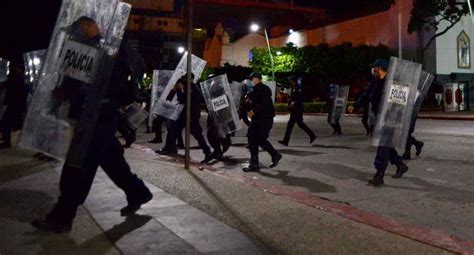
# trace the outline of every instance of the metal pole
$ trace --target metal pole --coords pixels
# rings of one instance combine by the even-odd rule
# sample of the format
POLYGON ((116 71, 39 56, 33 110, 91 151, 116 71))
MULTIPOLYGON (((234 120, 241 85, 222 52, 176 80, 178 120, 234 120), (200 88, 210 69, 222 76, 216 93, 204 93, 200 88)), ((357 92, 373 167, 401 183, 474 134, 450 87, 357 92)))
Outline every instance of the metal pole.
POLYGON ((190 161, 190 137, 191 115, 190 117, 191 111, 191 87, 193 82, 192 77, 192 67, 191 63, 192 57, 192 48, 193 26, 193 0, 188 0, 187 35, 187 89, 186 91, 187 95, 186 112, 185 147, 185 169, 189 169, 190 161))
POLYGON ((402 41, 402 21, 403 23, 402 17, 403 19, 402 14, 403 9, 402 5, 403 1, 399 1, 398 3, 397 1, 398 9, 398 42, 399 50, 398 55, 399 53, 399 58, 402 59, 402 46, 403 48, 402 41))
POLYGON ((271 50, 270 46, 269 39, 266 29, 267 28, 264 28, 264 32, 266 40, 269 53, 271 64, 272 77, 272 81, 276 83, 275 79, 274 66, 274 61, 271 50))

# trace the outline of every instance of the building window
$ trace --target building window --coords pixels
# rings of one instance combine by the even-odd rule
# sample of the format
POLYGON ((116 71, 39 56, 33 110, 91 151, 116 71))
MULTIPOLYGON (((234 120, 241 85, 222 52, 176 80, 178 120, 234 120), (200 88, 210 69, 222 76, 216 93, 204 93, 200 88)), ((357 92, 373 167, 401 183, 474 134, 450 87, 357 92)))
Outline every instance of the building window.
POLYGON ((140 24, 141 23, 141 19, 138 18, 134 20, 135 25, 136 24, 140 24))
POLYGON ((168 26, 168 21, 164 21, 163 24, 164 26, 168 26))
POLYGON ((157 23, 158 26, 162 26, 163 24, 164 23, 160 20, 158 20, 157 23))
POLYGON ((179 27, 183 27, 183 22, 179 22, 178 26, 179 24, 179 27))

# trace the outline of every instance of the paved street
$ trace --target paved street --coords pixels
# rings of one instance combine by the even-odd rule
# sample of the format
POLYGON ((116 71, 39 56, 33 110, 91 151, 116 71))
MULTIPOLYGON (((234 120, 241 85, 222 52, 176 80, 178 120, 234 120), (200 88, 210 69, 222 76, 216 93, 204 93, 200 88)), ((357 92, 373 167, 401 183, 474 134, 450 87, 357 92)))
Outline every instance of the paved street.
MULTIPOLYGON (((470 227, 474 217, 473 164, 474 124, 468 121, 419 120, 416 134, 426 145, 421 157, 408 162, 410 169, 404 178, 396 180, 387 175, 385 187, 374 188, 366 184, 374 172, 372 165, 374 150, 359 123, 360 118, 350 117, 343 120, 344 136, 334 137, 324 117, 305 117, 310 127, 314 129, 319 137, 313 145, 309 145, 307 137, 296 126, 289 147, 284 147, 276 143, 284 132, 287 116, 277 116, 271 140, 285 157, 276 169, 263 168, 260 173, 243 173, 239 168, 249 160, 244 129, 238 132, 224 162, 218 162, 209 166, 193 165, 190 171, 182 170, 181 157, 166 157, 155 154, 153 150, 162 146, 145 143, 152 135, 139 132, 138 143, 126 151, 126 156, 133 170, 148 182, 156 198, 141 210, 136 218, 126 219, 119 217, 119 210, 125 201, 121 193, 100 170, 88 200, 80 209, 71 235, 45 235, 30 228, 29 221, 48 212, 58 193, 60 163, 39 161, 32 158, 33 153, 16 148, 0 151, 0 197, 2 204, 0 211, 0 228, 6 237, 0 241, 0 253, 5 254, 117 254, 159 254, 369 254, 446 254, 450 251, 474 255, 474 230, 470 227)), ((191 156, 197 163, 204 155, 194 147, 191 156)), ((271 163, 267 154, 262 152, 261 163, 265 165, 271 163)), ((390 168, 387 173, 392 174, 395 168, 390 168)))
MULTIPOLYGON (((332 130, 325 122, 325 117, 305 116, 306 123, 317 133, 318 138, 313 145, 309 145, 307 136, 299 128, 295 126, 289 148, 275 142, 283 137, 288 116, 276 116, 271 136, 271 141, 285 157, 276 169, 264 169, 259 173, 243 173, 240 169, 241 165, 247 162, 249 158, 244 129, 233 138, 234 145, 227 154, 226 162, 217 162, 211 166, 236 179, 238 175, 247 176, 278 188, 283 188, 295 192, 306 192, 312 195, 347 204, 366 212, 389 217, 411 225, 433 229, 470 241, 474 240, 474 230, 468 222, 474 222, 474 152, 474 122, 465 121, 418 120, 415 138, 426 142, 421 157, 417 157, 412 153, 414 159, 407 162, 410 171, 401 179, 393 179, 389 176, 395 171, 395 167, 389 167, 385 180, 386 184, 381 188, 374 188, 368 185, 367 180, 375 173, 372 164, 375 154, 375 148, 370 145, 371 140, 365 136, 363 127, 360 123, 360 118, 350 117, 344 119, 343 127, 344 137, 332 136, 332 130)), ((267 165, 271 162, 267 153, 262 153, 261 164, 267 165)), ((198 161, 203 157, 199 150, 192 150, 192 157, 198 161)))

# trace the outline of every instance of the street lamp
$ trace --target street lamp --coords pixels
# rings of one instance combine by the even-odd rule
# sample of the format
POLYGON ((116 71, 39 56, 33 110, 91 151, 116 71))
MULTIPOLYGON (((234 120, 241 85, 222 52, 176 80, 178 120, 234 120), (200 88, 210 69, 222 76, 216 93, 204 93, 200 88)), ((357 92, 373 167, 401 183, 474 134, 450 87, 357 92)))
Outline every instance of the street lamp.
POLYGON ((276 53, 278 56, 282 55, 282 52, 281 51, 277 51, 276 53))
POLYGON ((293 29, 289 29, 289 33, 292 34, 295 32, 293 29))
POLYGON ((184 47, 178 47, 178 52, 181 54, 185 52, 185 51, 184 47))
MULTIPOLYGON (((265 36, 267 45, 270 58, 271 64, 272 77, 272 81, 276 83, 275 79, 274 66, 274 62, 273 57, 270 46, 268 34, 266 28, 263 28, 263 29, 265 36)), ((251 31, 256 32, 260 29, 260 26, 258 24, 254 23, 250 26, 251 31)))

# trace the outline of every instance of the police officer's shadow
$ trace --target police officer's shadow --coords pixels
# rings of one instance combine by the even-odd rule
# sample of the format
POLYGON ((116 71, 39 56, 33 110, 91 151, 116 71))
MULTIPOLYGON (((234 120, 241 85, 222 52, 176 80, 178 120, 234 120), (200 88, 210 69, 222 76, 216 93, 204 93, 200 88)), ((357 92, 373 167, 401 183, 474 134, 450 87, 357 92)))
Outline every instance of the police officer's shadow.
POLYGON ((128 217, 121 223, 114 226, 103 233, 98 234, 88 239, 79 245, 67 234, 55 234, 44 236, 44 232, 38 231, 34 234, 42 235, 40 243, 42 249, 38 254, 42 255, 53 254, 91 254, 104 254, 108 253, 115 248, 114 244, 124 236, 145 225, 153 218, 147 215, 133 215, 135 216, 128 217))
POLYGON ((286 185, 294 187, 300 187, 308 189, 311 193, 332 193, 337 191, 336 187, 319 181, 311 178, 298 177, 289 175, 289 171, 276 170, 269 173, 263 171, 257 172, 262 176, 269 178, 282 180, 286 185), (275 172, 278 174, 272 174, 275 172))
POLYGON ((387 183, 383 186, 397 189, 408 190, 416 192, 429 192, 426 196, 434 200, 442 202, 450 202, 458 204, 469 204, 474 203, 474 192, 466 189, 465 190, 454 188, 456 187, 450 187, 438 185, 428 182, 418 177, 411 177, 404 175, 400 181, 408 181, 418 186, 419 187, 410 187, 395 185, 395 181, 388 184, 387 183))

